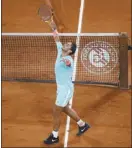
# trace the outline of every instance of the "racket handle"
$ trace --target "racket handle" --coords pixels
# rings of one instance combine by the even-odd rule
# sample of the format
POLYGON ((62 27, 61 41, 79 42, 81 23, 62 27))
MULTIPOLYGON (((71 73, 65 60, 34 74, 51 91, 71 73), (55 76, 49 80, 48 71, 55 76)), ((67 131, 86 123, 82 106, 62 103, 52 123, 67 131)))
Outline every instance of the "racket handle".
POLYGON ((53 31, 57 30, 57 27, 54 21, 53 20, 48 23, 52 30, 53 31))

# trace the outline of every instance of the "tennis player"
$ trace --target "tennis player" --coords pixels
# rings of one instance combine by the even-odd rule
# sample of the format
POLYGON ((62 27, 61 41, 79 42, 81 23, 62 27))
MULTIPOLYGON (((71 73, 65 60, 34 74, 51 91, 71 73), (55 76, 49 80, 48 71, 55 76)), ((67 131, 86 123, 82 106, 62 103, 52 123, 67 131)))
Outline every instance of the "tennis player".
POLYGON ((60 126, 61 112, 63 112, 67 115, 71 117, 77 124, 79 129, 77 135, 78 136, 82 135, 85 132, 90 128, 89 124, 83 121, 74 110, 69 107, 69 100, 72 98, 74 90, 74 86, 72 82, 73 64, 73 60, 71 56, 72 55, 75 53, 76 49, 76 44, 71 42, 69 42, 63 45, 62 44, 59 39, 58 33, 56 27, 56 25, 53 20, 50 24, 51 29, 53 30, 53 34, 56 44, 58 52, 56 61, 55 66, 55 71, 57 87, 57 96, 55 104, 53 111, 53 130, 49 137, 45 140, 44 141, 45 144, 49 144, 58 143, 59 141, 59 137, 58 135, 60 126))

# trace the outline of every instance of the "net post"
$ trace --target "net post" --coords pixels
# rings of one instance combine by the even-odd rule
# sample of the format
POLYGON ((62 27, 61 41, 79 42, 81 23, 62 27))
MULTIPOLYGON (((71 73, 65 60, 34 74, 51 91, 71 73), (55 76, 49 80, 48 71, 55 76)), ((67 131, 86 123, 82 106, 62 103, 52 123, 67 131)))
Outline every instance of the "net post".
POLYGON ((119 54, 120 70, 120 81, 119 85, 120 89, 128 89, 128 36, 126 32, 121 32, 119 35, 119 46, 120 44, 119 49, 119 54))

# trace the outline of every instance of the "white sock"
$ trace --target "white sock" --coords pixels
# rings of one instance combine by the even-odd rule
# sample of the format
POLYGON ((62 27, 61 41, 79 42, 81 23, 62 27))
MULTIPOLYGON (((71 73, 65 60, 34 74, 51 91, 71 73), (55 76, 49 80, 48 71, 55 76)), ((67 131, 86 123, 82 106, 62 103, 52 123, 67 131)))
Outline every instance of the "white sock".
POLYGON ((56 138, 58 137, 58 131, 52 131, 53 136, 56 138))
POLYGON ((80 119, 77 123, 80 127, 85 125, 85 122, 80 119))

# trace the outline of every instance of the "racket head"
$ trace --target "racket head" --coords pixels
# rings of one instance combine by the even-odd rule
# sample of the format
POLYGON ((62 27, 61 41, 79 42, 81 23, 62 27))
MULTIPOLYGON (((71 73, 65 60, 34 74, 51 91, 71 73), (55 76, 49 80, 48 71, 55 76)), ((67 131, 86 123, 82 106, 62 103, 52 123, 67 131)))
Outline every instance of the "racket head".
POLYGON ((53 12, 51 8, 50 7, 50 6, 44 4, 40 6, 38 10, 38 14, 41 18, 42 20, 46 22, 50 22, 53 18, 53 12))

